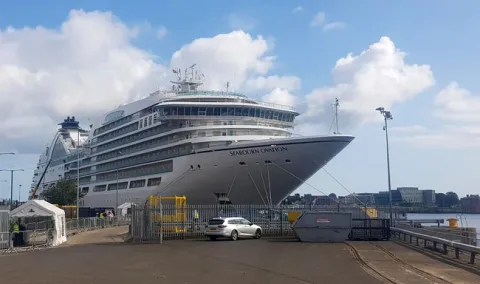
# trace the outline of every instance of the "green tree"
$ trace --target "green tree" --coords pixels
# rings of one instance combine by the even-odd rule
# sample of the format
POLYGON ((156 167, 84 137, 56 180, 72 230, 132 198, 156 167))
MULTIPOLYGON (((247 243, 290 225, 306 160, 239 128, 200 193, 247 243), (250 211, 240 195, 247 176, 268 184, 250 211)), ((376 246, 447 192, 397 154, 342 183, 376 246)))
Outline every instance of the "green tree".
POLYGON ((458 195, 454 192, 447 192, 445 196, 445 204, 449 207, 451 207, 459 204, 459 200, 458 195))
MULTIPOLYGON (((77 191, 76 181, 72 180, 67 180, 63 179, 56 182, 56 184, 45 190, 41 194, 42 199, 53 204, 64 205, 76 205, 77 191)), ((83 198, 84 193, 80 192, 80 198, 83 198)))

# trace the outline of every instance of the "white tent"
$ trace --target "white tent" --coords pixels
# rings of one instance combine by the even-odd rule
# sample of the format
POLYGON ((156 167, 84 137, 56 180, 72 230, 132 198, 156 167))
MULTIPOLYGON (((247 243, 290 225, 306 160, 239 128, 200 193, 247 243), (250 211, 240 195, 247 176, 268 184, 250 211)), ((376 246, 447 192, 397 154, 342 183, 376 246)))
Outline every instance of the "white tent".
POLYGON ((124 203, 117 208, 119 213, 118 217, 119 216, 126 216, 128 212, 128 208, 129 210, 132 206, 132 202, 126 202, 124 203))
POLYGON ((56 246, 59 245, 67 240, 66 233, 66 225, 65 214, 64 210, 57 207, 43 200, 29 200, 24 204, 11 211, 10 216, 12 218, 19 218, 42 217, 52 217, 55 225, 55 230, 53 234, 52 246, 56 246))

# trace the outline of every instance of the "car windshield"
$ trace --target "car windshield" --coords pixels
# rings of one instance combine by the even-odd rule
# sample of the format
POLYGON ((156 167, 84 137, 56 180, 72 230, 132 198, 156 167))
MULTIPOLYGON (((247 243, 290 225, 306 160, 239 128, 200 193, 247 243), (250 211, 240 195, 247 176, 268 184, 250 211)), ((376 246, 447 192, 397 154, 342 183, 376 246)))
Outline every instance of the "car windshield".
POLYGON ((211 225, 220 225, 224 223, 224 220, 220 219, 213 219, 209 220, 208 224, 211 225))

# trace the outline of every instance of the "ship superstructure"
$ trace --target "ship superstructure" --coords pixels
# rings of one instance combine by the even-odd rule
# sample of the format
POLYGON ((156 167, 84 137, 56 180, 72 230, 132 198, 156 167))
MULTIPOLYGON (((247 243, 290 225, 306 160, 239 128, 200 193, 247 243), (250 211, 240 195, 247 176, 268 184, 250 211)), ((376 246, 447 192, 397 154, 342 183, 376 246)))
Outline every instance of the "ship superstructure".
POLYGON ((322 136, 293 138, 291 134, 295 119, 299 114, 290 107, 256 101, 236 92, 199 90, 204 77, 193 65, 183 71, 174 68, 177 79, 170 91, 157 91, 140 100, 121 106, 100 118, 88 131, 80 128, 74 117, 65 119, 52 142, 41 156, 32 184, 39 182, 37 176, 43 173, 47 163, 51 161, 38 193, 61 178, 79 180, 80 188, 85 194, 81 204, 85 206, 113 206, 128 202, 141 202, 151 195, 186 195, 190 204, 211 204, 221 202, 240 204, 277 204, 297 188, 352 141, 353 137, 345 135, 322 136))

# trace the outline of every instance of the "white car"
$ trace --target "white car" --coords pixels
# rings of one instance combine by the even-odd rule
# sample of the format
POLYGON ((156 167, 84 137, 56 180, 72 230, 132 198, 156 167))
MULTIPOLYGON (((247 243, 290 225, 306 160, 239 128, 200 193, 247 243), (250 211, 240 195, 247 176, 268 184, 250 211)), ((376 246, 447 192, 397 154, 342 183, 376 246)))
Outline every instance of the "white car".
POLYGON ((234 241, 240 238, 252 237, 256 239, 261 238, 262 232, 262 228, 243 218, 239 217, 231 217, 225 218, 219 217, 210 219, 207 226, 206 225, 205 235, 209 237, 211 240, 215 240, 220 237, 225 237, 229 238, 234 241))

